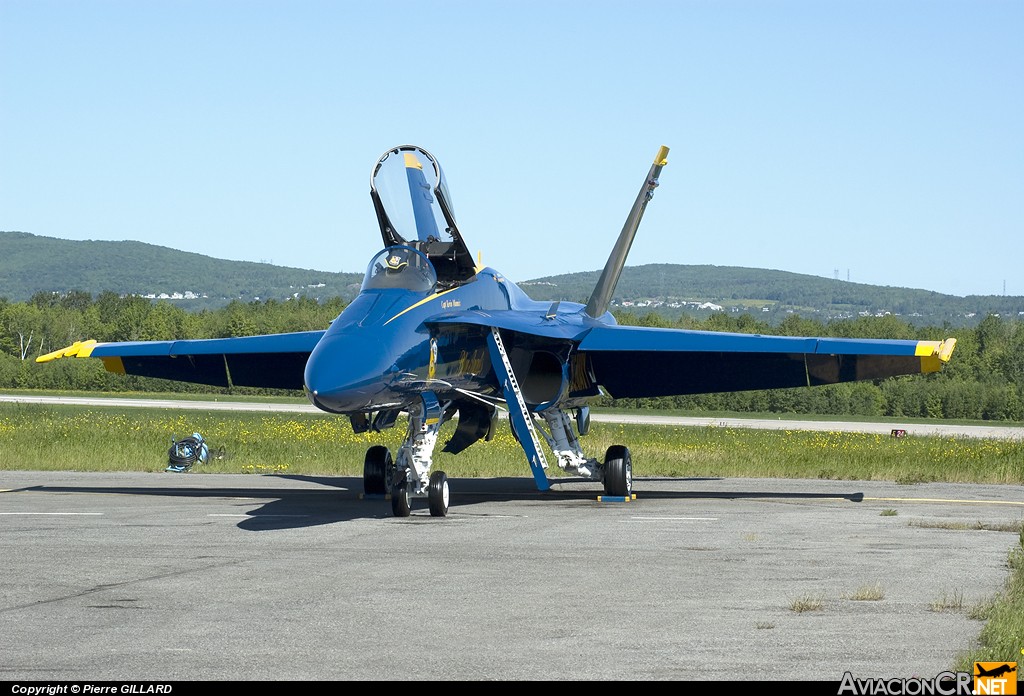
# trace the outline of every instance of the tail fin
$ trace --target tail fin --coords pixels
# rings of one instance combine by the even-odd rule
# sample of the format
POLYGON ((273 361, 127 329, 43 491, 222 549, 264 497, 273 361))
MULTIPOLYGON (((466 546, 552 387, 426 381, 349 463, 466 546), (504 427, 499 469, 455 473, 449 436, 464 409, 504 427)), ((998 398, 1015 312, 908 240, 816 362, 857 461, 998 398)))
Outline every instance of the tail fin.
POLYGON ((632 243, 647 204, 653 196, 654 189, 658 186, 658 178, 662 169, 667 163, 668 147, 662 146, 659 151, 622 229, 599 280, 585 308, 586 313, 590 316, 596 318, 604 314, 608 308, 632 243))
POLYGON ((413 152, 404 152, 404 160, 417 233, 419 241, 438 240, 440 239, 433 209, 434 200, 430 185, 424 175, 422 165, 413 152))

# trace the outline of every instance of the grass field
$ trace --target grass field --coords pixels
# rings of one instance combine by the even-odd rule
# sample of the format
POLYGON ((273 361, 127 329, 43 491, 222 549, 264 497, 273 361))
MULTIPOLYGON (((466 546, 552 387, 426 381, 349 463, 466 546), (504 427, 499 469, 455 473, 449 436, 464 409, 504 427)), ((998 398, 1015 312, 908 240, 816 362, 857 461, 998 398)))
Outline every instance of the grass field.
MULTIPOLYGON (((0 403, 0 470, 134 471, 159 472, 167 467, 170 442, 198 431, 218 454, 192 473, 289 474, 361 476, 365 450, 373 444, 386 444, 394 451, 404 435, 403 422, 383 433, 354 435, 346 418, 324 414, 287 414, 215 411, 171 411, 143 408, 60 406, 0 403)), ((946 482, 1024 485, 1024 441, 918 436, 898 437, 840 432, 753 430, 745 428, 650 426, 596 423, 582 443, 589 454, 601 458, 611 444, 626 444, 632 451, 635 476, 689 477, 696 476, 881 480, 901 483, 946 482)), ((1024 530, 1018 530, 1022 542, 1006 559, 1012 574, 1004 592, 982 606, 970 608, 972 615, 987 621, 981 635, 981 647, 960 657, 954 669, 969 671, 974 660, 1015 660, 1024 648, 1024 530)), ((530 476, 528 465, 506 422, 501 422, 495 440, 474 445, 457 457, 443 453, 440 447, 455 430, 451 422, 442 428, 434 465, 455 477, 491 477, 530 476)))
MULTIPOLYGON (((397 447, 404 434, 403 423, 383 433, 354 434, 346 418, 322 414, 291 414, 214 411, 167 411, 162 409, 0 404, 0 469, 61 470, 160 471, 167 466, 167 452, 172 440, 198 432, 224 457, 211 459, 201 471, 217 473, 256 473, 279 472, 318 475, 361 475, 364 453, 373 443, 397 447)), ((583 444, 590 455, 600 458, 612 444, 626 444, 632 451, 635 476, 701 476, 806 478, 916 482, 941 481, 1024 485, 1024 440, 914 436, 898 438, 874 434, 788 430, 769 431, 715 426, 689 427, 595 423, 583 444)), ((435 464, 454 476, 529 476, 525 459, 506 422, 501 422, 494 441, 476 444, 456 457, 437 450, 435 464)), ((454 432, 454 423, 443 426, 439 445, 454 432)))

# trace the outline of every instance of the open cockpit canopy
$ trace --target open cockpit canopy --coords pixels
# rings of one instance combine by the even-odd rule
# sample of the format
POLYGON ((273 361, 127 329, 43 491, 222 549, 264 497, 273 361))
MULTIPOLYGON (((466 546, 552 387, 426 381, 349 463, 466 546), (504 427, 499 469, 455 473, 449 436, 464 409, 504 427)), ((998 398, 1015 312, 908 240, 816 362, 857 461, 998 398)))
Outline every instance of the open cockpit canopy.
POLYGON ((464 282, 476 273, 476 265, 456 226, 450 195, 440 166, 432 155, 418 146, 404 145, 389 150, 383 154, 374 167, 371 178, 371 194, 385 247, 407 246, 421 252, 433 263, 439 282, 449 285, 464 282))

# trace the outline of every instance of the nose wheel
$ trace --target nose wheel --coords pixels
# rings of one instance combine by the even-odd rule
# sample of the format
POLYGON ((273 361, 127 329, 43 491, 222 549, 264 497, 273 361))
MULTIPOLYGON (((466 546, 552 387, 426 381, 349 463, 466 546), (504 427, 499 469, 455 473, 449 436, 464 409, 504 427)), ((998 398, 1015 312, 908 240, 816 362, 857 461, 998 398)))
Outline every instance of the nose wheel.
POLYGON ((396 481, 392 487, 391 496, 392 510, 395 517, 408 517, 411 513, 411 492, 408 483, 407 476, 402 476, 400 480, 396 481))
MULTIPOLYGON (((430 514, 435 517, 443 517, 447 515, 449 509, 450 491, 447 477, 444 471, 436 471, 431 474, 426 492, 430 514)), ((408 473, 393 485, 391 492, 392 511, 395 517, 407 517, 411 515, 411 502, 414 495, 421 497, 423 493, 415 493, 409 483, 408 473)))

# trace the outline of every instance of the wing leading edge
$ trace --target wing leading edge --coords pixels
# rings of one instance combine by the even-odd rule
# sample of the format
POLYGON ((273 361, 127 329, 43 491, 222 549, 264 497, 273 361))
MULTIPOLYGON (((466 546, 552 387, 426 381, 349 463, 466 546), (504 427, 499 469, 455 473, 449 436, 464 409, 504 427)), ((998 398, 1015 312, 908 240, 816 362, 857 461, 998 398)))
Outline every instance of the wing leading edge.
POLYGON ((305 362, 325 331, 310 331, 246 337, 170 341, 112 342, 107 343, 92 341, 77 342, 69 347, 38 357, 36 362, 46 362, 64 357, 100 358, 107 372, 152 377, 223 387, 234 386, 287 389, 303 389, 305 362))

